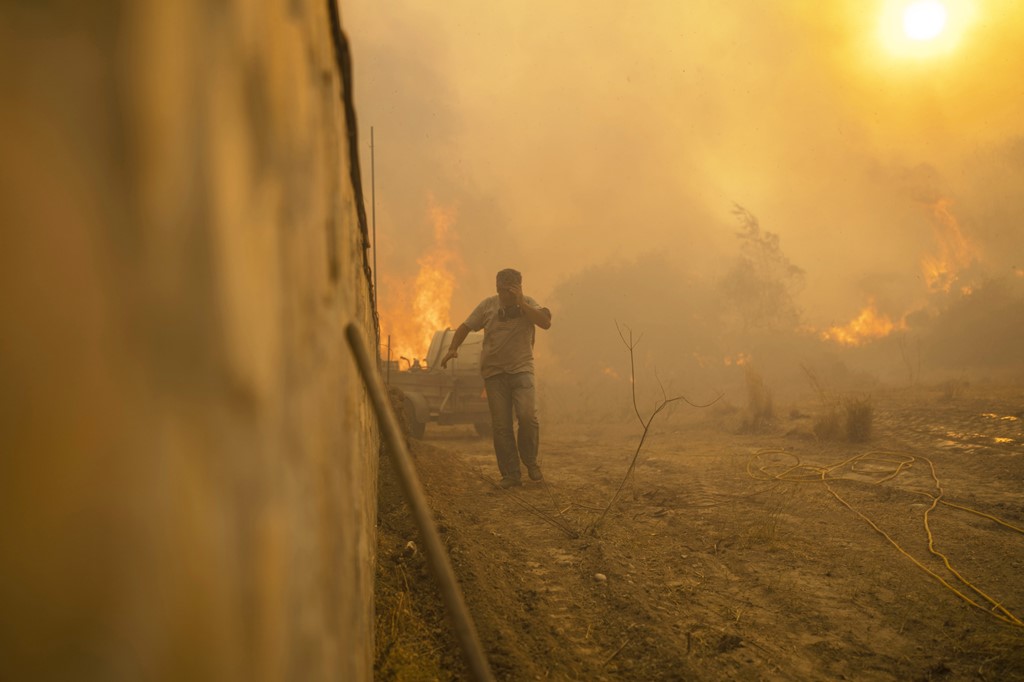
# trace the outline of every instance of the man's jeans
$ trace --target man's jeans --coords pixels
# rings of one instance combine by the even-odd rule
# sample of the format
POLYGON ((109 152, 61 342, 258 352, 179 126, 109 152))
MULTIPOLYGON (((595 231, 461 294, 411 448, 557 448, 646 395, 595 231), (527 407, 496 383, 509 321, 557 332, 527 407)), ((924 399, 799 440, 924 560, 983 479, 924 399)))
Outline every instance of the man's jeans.
POLYGON ((536 465, 539 443, 539 424, 536 413, 535 402, 534 375, 530 372, 512 374, 501 374, 484 379, 491 416, 494 447, 500 472, 503 478, 521 479, 519 459, 528 467, 536 465), (513 430, 513 411, 519 425, 517 439, 513 430))

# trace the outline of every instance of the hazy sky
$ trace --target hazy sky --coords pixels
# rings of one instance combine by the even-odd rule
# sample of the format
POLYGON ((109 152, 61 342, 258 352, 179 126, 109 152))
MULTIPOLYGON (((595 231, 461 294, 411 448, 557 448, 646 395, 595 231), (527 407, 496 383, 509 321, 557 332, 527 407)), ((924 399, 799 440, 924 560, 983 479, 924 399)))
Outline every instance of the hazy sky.
POLYGON ((376 207, 382 309, 417 272, 416 256, 437 247, 434 217, 441 212, 449 223, 442 243, 458 254, 445 261, 456 274, 451 323, 458 324, 481 297, 493 293, 493 272, 515 266, 525 274, 527 293, 543 301, 561 281, 592 265, 665 252, 712 276, 736 247, 733 203, 741 204, 781 238, 783 252, 807 274, 801 304, 811 325, 850 321, 872 296, 889 315, 901 315, 927 292, 921 261, 950 255, 949 220, 954 220, 975 259, 988 271, 1002 275, 1024 266, 1024 3, 1014 0, 948 0, 946 28, 934 41, 911 42, 902 31, 903 2, 884 0, 688 0, 628 3, 518 0, 513 2, 346 0, 341 3, 344 27, 351 40, 363 168, 370 202, 370 127, 374 127, 376 207), (945 200, 946 213, 936 218, 937 201, 945 200))

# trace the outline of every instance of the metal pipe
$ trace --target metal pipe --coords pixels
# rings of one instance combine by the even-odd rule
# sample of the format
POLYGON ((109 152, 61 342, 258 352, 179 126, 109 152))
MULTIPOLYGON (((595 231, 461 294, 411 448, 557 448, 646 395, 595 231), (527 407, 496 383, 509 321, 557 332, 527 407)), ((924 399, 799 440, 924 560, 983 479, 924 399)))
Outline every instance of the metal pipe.
POLYGON ((346 336, 365 384, 402 489, 409 504, 424 543, 427 559, 436 579, 473 679, 482 682, 493 682, 493 677, 474 624, 439 534, 396 418, 392 410, 374 363, 369 353, 361 328, 353 321, 346 326, 346 336))

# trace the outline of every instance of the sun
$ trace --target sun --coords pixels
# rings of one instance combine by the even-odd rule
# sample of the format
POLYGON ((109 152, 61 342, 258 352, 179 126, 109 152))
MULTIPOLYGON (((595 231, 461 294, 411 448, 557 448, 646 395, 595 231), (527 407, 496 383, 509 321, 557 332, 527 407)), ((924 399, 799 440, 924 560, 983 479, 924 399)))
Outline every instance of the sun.
POLYGON ((937 0, 919 0, 907 6, 903 13, 902 21, 904 34, 912 41, 930 41, 941 35, 946 26, 948 15, 945 5, 937 0))
POLYGON ((898 59, 925 60, 952 55, 963 41, 976 16, 978 0, 881 0, 881 9, 878 38, 886 53, 898 59))

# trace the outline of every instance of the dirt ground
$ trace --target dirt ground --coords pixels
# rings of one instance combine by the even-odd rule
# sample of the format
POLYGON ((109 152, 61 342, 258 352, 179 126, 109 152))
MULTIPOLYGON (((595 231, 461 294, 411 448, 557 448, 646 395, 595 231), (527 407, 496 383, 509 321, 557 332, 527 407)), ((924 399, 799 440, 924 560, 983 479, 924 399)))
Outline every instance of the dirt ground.
MULTIPOLYGON (((507 491, 499 489, 492 447, 466 427, 429 427, 424 441, 411 441, 419 472, 496 678, 515 680, 1024 680, 1024 389, 977 385, 961 390, 919 388, 873 393, 873 431, 868 442, 823 441, 814 436, 817 404, 776 406, 776 417, 758 433, 740 433, 744 412, 723 402, 707 409, 681 408, 654 420, 632 475, 626 477, 643 431, 639 423, 559 424, 542 421, 542 482, 507 491)), ((377 585, 377 678, 381 680, 466 679, 466 670, 407 510, 387 466, 382 466, 377 585)))

